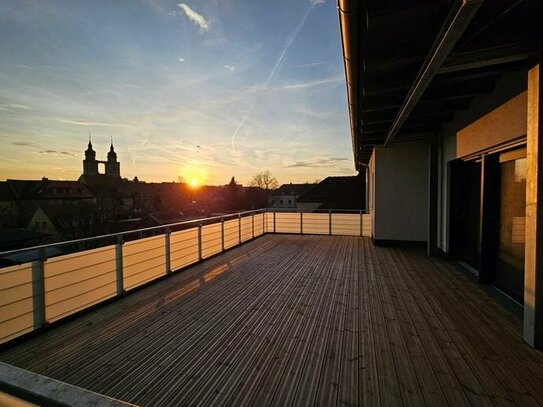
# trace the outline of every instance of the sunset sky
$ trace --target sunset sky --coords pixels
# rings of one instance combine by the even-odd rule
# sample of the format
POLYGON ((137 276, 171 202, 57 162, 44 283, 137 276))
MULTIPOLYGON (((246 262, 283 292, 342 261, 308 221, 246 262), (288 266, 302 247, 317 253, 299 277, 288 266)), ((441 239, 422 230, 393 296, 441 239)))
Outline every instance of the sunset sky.
POLYGON ((44 176, 54 179, 76 179, 81 174, 83 154, 90 132, 98 159, 105 159, 112 136, 121 165, 121 176, 131 179, 135 176, 147 181, 172 181, 182 177, 209 184, 226 184, 232 176, 245 185, 259 171, 270 170, 281 183, 311 181, 331 175, 354 175, 337 13, 335 0, 188 0, 184 2, 163 0, 90 1, 0 0, 0 178, 35 179, 44 176))

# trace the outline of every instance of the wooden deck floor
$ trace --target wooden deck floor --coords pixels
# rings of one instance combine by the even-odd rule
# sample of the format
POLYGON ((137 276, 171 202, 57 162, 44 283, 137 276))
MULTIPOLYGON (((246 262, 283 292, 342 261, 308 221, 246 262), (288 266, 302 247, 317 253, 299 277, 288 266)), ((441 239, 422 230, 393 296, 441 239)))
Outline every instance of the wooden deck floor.
POLYGON ((428 258, 415 249, 375 248, 367 238, 346 237, 267 235, 25 342, 0 354, 0 360, 113 397, 141 405, 252 405, 256 406, 317 405, 321 406, 342 405, 536 405, 543 400, 543 355, 522 343, 520 320, 445 261, 428 258))

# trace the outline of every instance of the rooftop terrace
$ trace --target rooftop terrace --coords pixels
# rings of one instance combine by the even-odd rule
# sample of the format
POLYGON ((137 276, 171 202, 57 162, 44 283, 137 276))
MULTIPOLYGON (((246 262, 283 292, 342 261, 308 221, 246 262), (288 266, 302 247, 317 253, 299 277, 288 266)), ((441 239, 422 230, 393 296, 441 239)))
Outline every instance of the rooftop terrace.
POLYGON ((143 405, 344 405, 483 405, 506 404, 537 405, 543 398, 543 354, 528 347, 521 339, 521 320, 468 278, 450 261, 428 258, 418 249, 374 248, 370 239, 362 237, 281 235, 267 234, 64 324, 0 353, 1 361, 125 401, 143 405))

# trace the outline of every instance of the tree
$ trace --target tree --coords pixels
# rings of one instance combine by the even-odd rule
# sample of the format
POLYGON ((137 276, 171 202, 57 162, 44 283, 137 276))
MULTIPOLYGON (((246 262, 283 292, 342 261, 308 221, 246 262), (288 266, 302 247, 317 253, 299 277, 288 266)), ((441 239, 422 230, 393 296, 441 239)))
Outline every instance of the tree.
POLYGON ((235 177, 232 177, 230 181, 226 186, 227 192, 227 205, 228 209, 233 210, 238 210, 240 202, 240 185, 236 182, 235 177))
POLYGON ((262 188, 265 192, 266 200, 266 206, 268 203, 268 194, 270 189, 274 189, 278 188, 279 184, 276 178, 271 175, 270 171, 266 170, 255 175, 250 183, 250 186, 262 188))

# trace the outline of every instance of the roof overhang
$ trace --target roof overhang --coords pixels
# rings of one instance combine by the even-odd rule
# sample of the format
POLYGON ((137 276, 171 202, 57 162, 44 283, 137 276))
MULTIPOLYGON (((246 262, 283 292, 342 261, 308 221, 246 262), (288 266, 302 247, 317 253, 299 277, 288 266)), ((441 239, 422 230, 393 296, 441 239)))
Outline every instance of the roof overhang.
POLYGON ((426 0, 413 0, 399 3, 393 0, 338 0, 339 17, 342 41, 351 132, 355 163, 358 170, 368 162, 374 145, 386 145, 398 141, 431 137, 440 131, 442 125, 453 120, 456 112, 468 108, 473 97, 492 92, 497 79, 506 72, 528 68, 538 54, 543 36, 543 26, 540 22, 543 15, 543 2, 539 0, 437 0, 431 3, 426 0))

